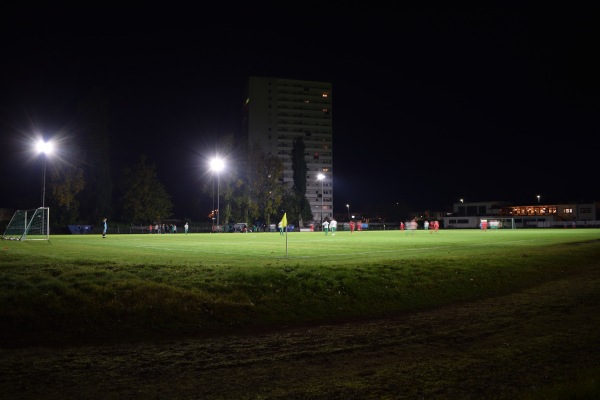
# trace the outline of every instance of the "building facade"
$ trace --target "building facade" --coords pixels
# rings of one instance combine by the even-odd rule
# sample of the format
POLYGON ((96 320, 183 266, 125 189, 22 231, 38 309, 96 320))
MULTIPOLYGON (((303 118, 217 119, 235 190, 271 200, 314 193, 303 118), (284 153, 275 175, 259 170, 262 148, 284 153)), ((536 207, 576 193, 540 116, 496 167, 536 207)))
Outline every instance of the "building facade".
POLYGON ((245 94, 243 128, 250 145, 259 144, 265 154, 276 155, 284 162, 283 183, 293 187, 292 152, 294 139, 301 136, 305 145, 305 158, 307 165, 307 185, 306 194, 316 223, 320 223, 322 220, 333 216, 333 153, 332 100, 332 83, 322 82, 251 76, 248 81, 245 94))
POLYGON ((600 214, 600 202, 582 203, 542 204, 520 205, 511 205, 507 202, 497 201, 487 201, 489 202, 454 203, 452 213, 443 218, 445 228, 474 228, 479 227, 482 220, 489 221, 499 221, 503 224, 517 228, 540 227, 596 227, 600 226, 598 218, 600 214))

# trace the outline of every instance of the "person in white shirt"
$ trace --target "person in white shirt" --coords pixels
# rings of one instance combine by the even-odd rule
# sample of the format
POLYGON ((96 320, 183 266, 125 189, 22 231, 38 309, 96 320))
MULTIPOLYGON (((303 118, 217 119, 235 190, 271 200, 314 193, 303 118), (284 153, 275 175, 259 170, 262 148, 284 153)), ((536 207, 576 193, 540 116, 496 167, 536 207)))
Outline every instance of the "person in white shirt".
POLYGON ((333 217, 329 225, 329 227, 332 233, 332 236, 336 234, 335 233, 337 229, 337 222, 333 217))

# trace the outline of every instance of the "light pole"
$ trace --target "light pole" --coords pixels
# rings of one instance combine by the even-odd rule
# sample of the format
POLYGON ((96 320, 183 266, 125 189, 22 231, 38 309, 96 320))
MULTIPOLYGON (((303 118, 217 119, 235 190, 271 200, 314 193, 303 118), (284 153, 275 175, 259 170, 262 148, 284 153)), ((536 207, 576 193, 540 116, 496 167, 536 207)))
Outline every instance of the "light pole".
POLYGON ((323 199, 324 195, 323 186, 323 182, 325 178, 325 175, 321 173, 317 175, 317 179, 321 181, 321 228, 323 225, 323 199))
POLYGON ((350 222, 349 204, 346 204, 348 214, 348 218, 350 222))
POLYGON ((224 161, 217 156, 211 160, 211 170, 217 174, 217 229, 219 229, 220 223, 220 203, 219 205, 220 199, 220 172, 224 167, 224 161))
POLYGON ((52 152, 53 146, 52 142, 47 142, 40 138, 36 145, 38 153, 44 153, 43 178, 42 201, 42 208, 45 208, 45 201, 46 171, 47 159, 47 155, 52 152))
POLYGON ((542 196, 538 195, 537 194, 538 205, 540 202, 540 197, 542 196))

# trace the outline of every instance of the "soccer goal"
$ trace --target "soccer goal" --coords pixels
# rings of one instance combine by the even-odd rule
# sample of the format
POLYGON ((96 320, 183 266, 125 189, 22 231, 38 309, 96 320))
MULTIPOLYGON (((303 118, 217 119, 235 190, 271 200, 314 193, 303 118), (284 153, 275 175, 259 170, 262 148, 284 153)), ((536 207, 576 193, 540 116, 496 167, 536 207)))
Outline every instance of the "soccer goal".
POLYGON ((40 208, 28 210, 20 210, 16 211, 6 228, 1 239, 10 240, 49 240, 49 208, 40 207, 40 208))
POLYGON ((491 218, 488 220, 489 228, 492 229, 516 229, 514 218, 504 217, 506 218, 491 218))

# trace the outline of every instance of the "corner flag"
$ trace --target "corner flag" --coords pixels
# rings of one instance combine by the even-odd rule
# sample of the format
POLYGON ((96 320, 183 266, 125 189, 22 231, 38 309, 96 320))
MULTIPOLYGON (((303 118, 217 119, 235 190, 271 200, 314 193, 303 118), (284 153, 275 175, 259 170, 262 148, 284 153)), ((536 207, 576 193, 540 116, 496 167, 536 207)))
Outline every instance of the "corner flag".
POLYGON ((288 223, 287 222, 287 217, 285 212, 284 215, 281 221, 281 226, 283 227, 287 227, 288 223))

